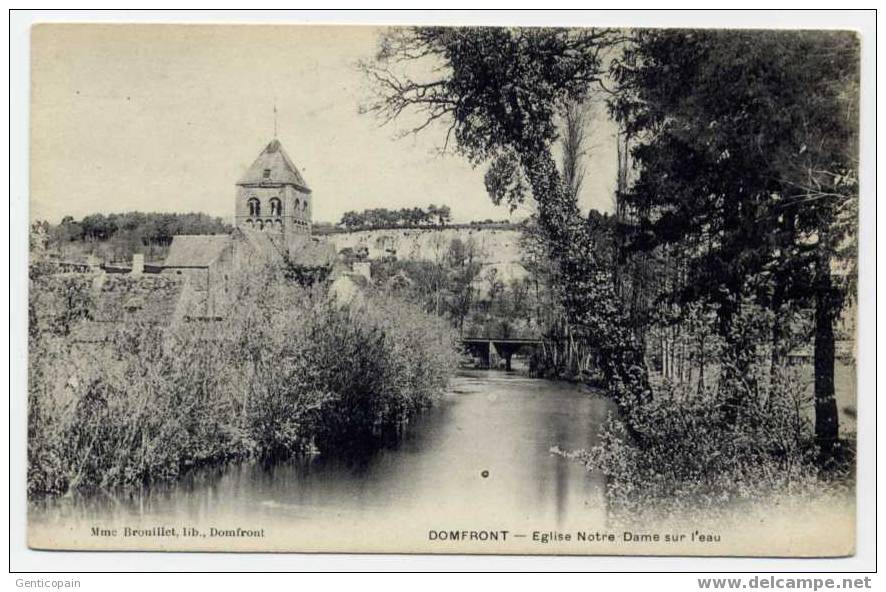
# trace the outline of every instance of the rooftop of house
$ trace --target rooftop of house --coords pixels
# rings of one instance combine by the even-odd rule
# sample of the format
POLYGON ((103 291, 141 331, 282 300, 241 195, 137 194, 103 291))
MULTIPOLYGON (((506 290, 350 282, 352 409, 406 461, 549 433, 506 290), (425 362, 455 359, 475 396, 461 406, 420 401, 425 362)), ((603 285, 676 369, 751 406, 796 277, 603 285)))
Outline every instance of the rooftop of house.
POLYGON ((230 248, 232 240, 230 235, 175 235, 163 266, 167 268, 183 267, 181 268, 208 267, 220 257, 226 248, 230 248))
POLYGON ((126 325, 143 324, 165 326, 177 317, 177 311, 183 288, 183 281, 177 277, 153 274, 140 276, 117 274, 102 274, 92 278, 90 310, 89 318, 78 323, 72 330, 72 341, 85 343, 107 341, 111 339, 115 333, 126 325))
POLYGON ((293 235, 288 237, 278 234, 238 227, 231 235, 175 235, 162 268, 207 268, 219 259, 229 249, 234 250, 246 245, 248 254, 268 263, 283 263, 287 258, 292 265, 312 267, 332 265, 335 260, 335 251, 333 245, 327 241, 306 235, 293 235))
POLYGON ((282 235, 276 235, 260 230, 239 227, 234 230, 233 236, 237 239, 241 240, 247 244, 250 248, 252 253, 259 257, 264 261, 269 263, 283 261, 284 246, 282 243, 282 235))
POLYGON ((181 281, 174 277, 157 275, 135 276, 108 275, 93 287, 95 309, 92 317, 98 321, 120 321, 128 318, 146 322, 163 324, 168 323, 176 307, 182 287, 181 281))

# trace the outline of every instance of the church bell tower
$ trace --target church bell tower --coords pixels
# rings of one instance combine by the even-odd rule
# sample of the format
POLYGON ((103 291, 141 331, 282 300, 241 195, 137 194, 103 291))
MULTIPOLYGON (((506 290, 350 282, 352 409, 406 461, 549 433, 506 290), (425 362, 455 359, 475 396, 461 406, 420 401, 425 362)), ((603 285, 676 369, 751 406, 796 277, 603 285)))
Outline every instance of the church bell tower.
POLYGON ((265 148, 236 185, 235 224, 237 228, 270 233, 281 237, 286 245, 297 235, 311 235, 312 197, 310 188, 276 137, 265 148))

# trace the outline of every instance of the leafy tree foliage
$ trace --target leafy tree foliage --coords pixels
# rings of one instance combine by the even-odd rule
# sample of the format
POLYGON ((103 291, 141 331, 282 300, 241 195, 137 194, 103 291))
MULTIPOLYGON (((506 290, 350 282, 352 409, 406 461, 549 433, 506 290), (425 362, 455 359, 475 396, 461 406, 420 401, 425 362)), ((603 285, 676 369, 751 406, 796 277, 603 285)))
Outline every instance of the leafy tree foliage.
POLYGON ((224 234, 232 231, 232 227, 220 218, 201 213, 156 213, 128 212, 89 215, 78 221, 67 215, 56 225, 40 222, 46 237, 48 249, 64 253, 79 247, 80 251, 96 249, 100 245, 109 249, 108 257, 115 259, 128 259, 135 253, 148 251, 148 256, 162 257, 175 235, 190 234, 224 234))
POLYGON ((616 39, 616 33, 608 30, 534 28, 530 29, 421 27, 410 29, 399 29, 384 36, 376 60, 363 68, 378 87, 377 99, 366 107, 390 121, 410 109, 424 116, 424 121, 411 130, 417 133, 438 121, 447 122, 446 145, 454 138, 456 149, 474 162, 494 161, 486 182, 494 199, 518 203, 526 193, 507 183, 518 165, 538 206, 538 225, 544 234, 552 261, 559 267, 561 281, 570 288, 562 292, 564 308, 570 323, 595 340, 603 355, 608 377, 643 374, 637 344, 624 325, 609 273, 601 267, 589 239, 584 217, 557 169, 550 147, 557 137, 556 116, 572 101, 580 101, 604 72, 602 55, 616 39), (409 66, 429 60, 431 77, 418 77, 409 66))
POLYGON ((145 244, 169 244, 174 235, 187 234, 212 234, 230 232, 232 228, 220 218, 201 213, 157 213, 127 212, 126 213, 94 214, 85 217, 79 222, 68 216, 62 219, 61 223, 50 230, 57 240, 78 241, 92 241, 109 240, 121 234, 126 234, 139 238, 145 244))
POLYGON ((531 189, 522 171, 519 159, 513 151, 507 150, 492 161, 484 177, 484 182, 488 194, 495 205, 507 204, 512 214, 531 194, 531 189))
POLYGON ((442 226, 448 224, 451 220, 451 210, 449 206, 438 206, 431 204, 425 209, 416 207, 393 210, 385 208, 366 209, 361 212, 352 211, 344 212, 339 225, 349 230, 379 229, 428 226, 435 224, 442 226))
POLYGON ((372 276, 375 282, 420 305, 428 312, 449 318, 453 325, 462 331, 466 321, 476 304, 474 283, 481 269, 481 255, 478 247, 472 239, 464 240, 453 238, 441 251, 441 256, 435 261, 424 261, 414 260, 398 261, 393 259, 373 262, 372 276))
MULTIPOLYGON (((858 39, 848 33, 655 30, 635 32, 625 40, 612 30, 584 30, 420 27, 386 33, 375 61, 363 67, 380 92, 367 109, 389 120, 417 114, 421 121, 409 131, 418 132, 432 126, 445 130, 445 142, 475 163, 490 162, 485 181, 492 200, 515 207, 531 195, 537 206, 535 221, 561 289, 557 290, 568 330, 588 336, 599 347, 608 384, 618 397, 648 397, 643 355, 646 324, 654 318, 672 323, 689 309, 701 320, 713 313, 726 356, 724 385, 742 378, 755 356, 760 330, 736 319, 747 317, 747 305, 771 312, 773 363, 784 347, 788 324, 779 321, 797 310, 812 308, 815 315, 816 433, 822 452, 831 449, 838 433, 834 388, 834 321, 851 284, 851 273, 835 274, 852 252, 856 194, 858 39), (574 168, 565 177, 557 170, 550 146, 558 137, 558 115, 586 98, 591 86, 607 75, 617 83, 610 111, 621 126, 617 232, 605 233, 606 225, 583 217, 576 201, 574 168), (634 176, 627 174, 628 151, 637 165, 634 176), (604 55, 622 42, 611 54, 613 63, 604 65, 604 55), (627 262, 627 275, 617 271, 627 262)), ((736 398, 725 407, 735 410, 743 403, 736 398)))
MULTIPOLYGON (((834 322, 850 284, 835 282, 833 272, 854 231, 856 209, 858 45, 856 36, 843 32, 739 32, 652 30, 640 31, 613 70, 621 89, 611 108, 628 134, 638 139, 632 153, 639 173, 630 190, 622 196, 637 222, 629 230, 628 248, 646 252, 679 249, 686 276, 669 288, 677 303, 704 302, 715 306, 721 335, 727 340, 737 375, 744 373, 751 349, 744 332, 734 331, 733 321, 747 301, 781 314, 803 307, 815 308, 816 432, 822 450, 830 449, 837 438, 837 411, 834 399, 834 322)), ((778 334, 784 327, 774 323, 773 353, 779 355, 778 334)))

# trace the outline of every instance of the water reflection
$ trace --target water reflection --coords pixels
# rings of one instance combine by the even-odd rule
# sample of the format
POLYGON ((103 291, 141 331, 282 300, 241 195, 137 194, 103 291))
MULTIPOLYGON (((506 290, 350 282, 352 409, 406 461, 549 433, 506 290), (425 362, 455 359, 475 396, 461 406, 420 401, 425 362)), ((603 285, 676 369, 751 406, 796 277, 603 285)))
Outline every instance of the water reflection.
POLYGON ((344 460, 320 456, 268 466, 246 463, 196 471, 176 482, 115 495, 100 494, 36 502, 30 508, 31 523, 55 528, 99 522, 144 524, 212 521, 233 516, 239 520, 300 526, 373 523, 385 519, 447 524, 464 522, 466 514, 555 526, 584 523, 600 523, 604 517, 601 478, 576 463, 551 454, 552 445, 567 450, 593 446, 596 434, 612 405, 583 387, 495 372, 469 371, 459 375, 439 404, 409 424, 399 445, 365 458, 344 460))

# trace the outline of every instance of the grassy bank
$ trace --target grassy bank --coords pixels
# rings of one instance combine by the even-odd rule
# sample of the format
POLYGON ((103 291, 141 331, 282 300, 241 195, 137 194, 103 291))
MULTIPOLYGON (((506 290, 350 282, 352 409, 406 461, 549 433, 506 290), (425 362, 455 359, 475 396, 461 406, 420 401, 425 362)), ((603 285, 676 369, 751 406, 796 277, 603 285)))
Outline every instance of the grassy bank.
POLYGON ((270 276, 258 276, 238 288, 237 304, 223 321, 158 324, 125 322, 112 326, 104 344, 73 342, 71 329, 90 316, 89 288, 79 276, 32 278, 29 381, 28 478, 29 495, 60 494, 81 489, 106 488, 173 478, 192 467, 244 458, 277 459, 311 450, 326 452, 381 445, 441 392, 458 363, 454 338, 446 322, 423 313, 414 306, 388 298, 371 296, 361 305, 343 306, 330 300, 322 288, 302 289, 270 276))
POLYGON ((764 380, 759 364, 752 373, 730 383, 724 380, 704 386, 681 384, 665 381, 640 389, 638 384, 618 384, 614 395, 619 404, 619 415, 611 417, 601 430, 600 444, 593 448, 565 454, 584 463, 588 469, 602 472, 607 477, 606 496, 611 517, 628 523, 667 518, 671 520, 731 519, 755 508, 773 507, 800 499, 850 499, 854 487, 855 441, 854 424, 843 431, 835 456, 823 464, 814 437, 813 397, 807 367, 782 367, 770 370, 764 380))

